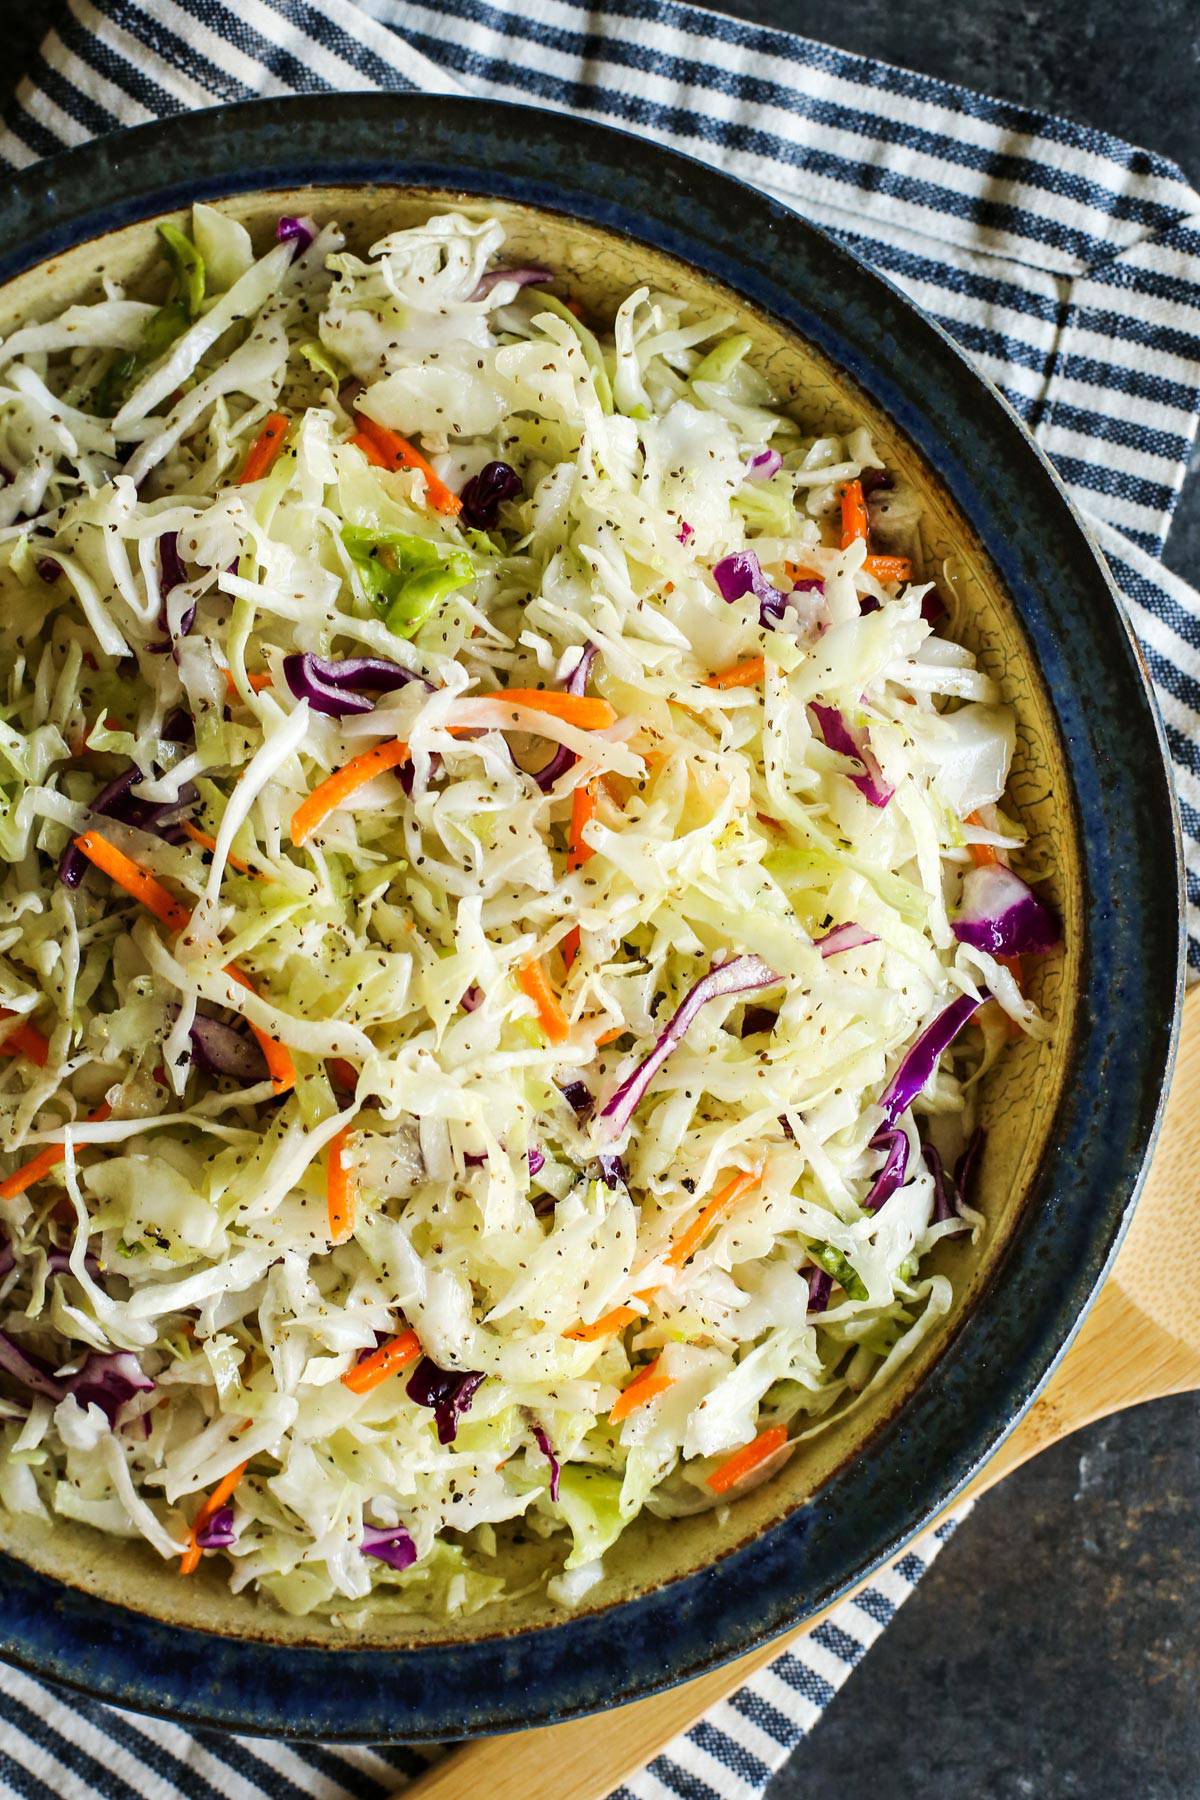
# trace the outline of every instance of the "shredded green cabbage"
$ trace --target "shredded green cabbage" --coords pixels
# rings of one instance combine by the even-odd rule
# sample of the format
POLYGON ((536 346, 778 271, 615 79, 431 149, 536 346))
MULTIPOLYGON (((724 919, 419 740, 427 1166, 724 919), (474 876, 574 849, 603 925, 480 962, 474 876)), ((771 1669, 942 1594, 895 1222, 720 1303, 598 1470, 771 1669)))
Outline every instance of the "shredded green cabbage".
MULTIPOLYGON (((0 642, 6 674, 0 714, 0 1031, 32 1025, 46 1051, 0 1058, 0 1130, 9 1182, 3 1278, 0 1499, 9 1510, 66 1516, 184 1557, 198 1522, 229 1582, 290 1610, 468 1612, 533 1579, 569 1606, 601 1575, 604 1554, 642 1509, 673 1517, 726 1499, 708 1481, 741 1448, 782 1427, 794 1444, 887 1378, 945 1313, 951 1290, 925 1263, 940 1237, 983 1225, 965 1201, 939 1220, 926 1141, 952 1165, 975 1126, 975 1079, 1017 1026, 1045 1030, 1011 970, 953 935, 954 904, 974 844, 1019 853, 1025 833, 1001 807, 1015 741, 1012 713, 968 652, 927 622, 929 582, 873 576, 863 541, 840 547, 844 486, 884 464, 866 431, 814 438, 775 402, 734 319, 641 287, 607 328, 555 294, 504 276, 502 226, 450 212, 352 255, 334 224, 256 255, 242 226, 198 204, 190 232, 163 227, 164 264, 135 299, 114 288, 0 345, 0 642), (879 1098, 917 1034, 959 994, 994 994, 898 1124, 908 1139, 907 1177, 876 1211, 863 1206, 881 1166, 879 1098), (193 917, 178 934, 98 868, 58 862, 86 828, 134 861, 193 917), (617 1099, 697 983, 739 957, 768 978, 705 1000, 622 1119, 617 1099), (400 739, 410 756, 347 794, 304 837, 291 821, 317 786, 362 753, 400 739), (388 472, 363 454, 356 412, 409 439, 465 508, 438 511, 421 464, 388 472), (424 1359, 359 1394, 344 1380, 364 1356, 413 1331, 424 1359), (815 701, 865 742, 888 802, 871 804, 863 767, 818 729, 815 701), (487 697, 513 688, 603 703, 593 723, 487 697), (283 448, 260 479, 238 477, 271 414, 287 419, 283 448), (715 567, 752 552, 764 591, 726 599, 715 567), (739 1171, 752 1176, 674 1261, 671 1250, 739 1171), (613 1424, 619 1395, 653 1363, 666 1385, 613 1424), (200 1503, 243 1463, 224 1524, 200 1503), (313 668, 352 698, 341 717, 314 698, 313 668), (261 1040, 284 1045, 294 1081, 269 1080, 261 1040), (333 1165, 344 1166, 350 1216, 330 1226, 333 1165), (852 923, 863 942, 824 956, 816 939, 852 923), (536 962, 566 1024, 529 997, 536 962), (14 1173, 49 1144, 61 1158, 28 1182, 14 1173), (134 764, 137 778, 110 806, 103 792, 134 764), (491 503, 497 462, 515 477, 491 503)), ((872 507, 872 551, 920 560, 919 505, 897 476, 872 507)))

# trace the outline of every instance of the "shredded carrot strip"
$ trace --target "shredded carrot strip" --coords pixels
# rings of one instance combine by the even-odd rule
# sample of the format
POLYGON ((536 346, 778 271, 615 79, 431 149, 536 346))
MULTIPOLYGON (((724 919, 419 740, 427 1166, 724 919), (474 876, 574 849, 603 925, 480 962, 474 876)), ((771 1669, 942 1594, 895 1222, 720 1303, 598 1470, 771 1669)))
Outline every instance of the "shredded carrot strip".
POLYGON ((752 1442, 736 1452, 706 1478, 706 1484, 714 1493, 721 1494, 738 1483, 787 1442, 787 1429, 783 1426, 775 1426, 764 1431, 752 1442))
MULTIPOLYGON (((296 1085, 296 1070, 288 1049, 268 1032, 247 1020, 248 1025, 264 1056, 276 1095, 290 1091, 296 1085)), ((249 992, 257 994, 257 990, 250 978, 235 963, 225 966, 224 973, 249 992)))
POLYGON ((595 1041, 597 1049, 605 1047, 615 1041, 624 1034, 625 1026, 610 1028, 598 1036, 595 1041))
POLYGON ((291 820, 291 836, 295 845, 302 845, 323 822, 329 814, 337 809, 359 788, 382 772, 401 766, 409 757, 408 745, 400 740, 388 740, 355 757, 320 783, 297 808, 291 820))
POLYGON ((390 471, 392 466, 388 459, 379 451, 369 437, 362 432, 357 432, 348 440, 354 447, 358 448, 372 465, 390 471))
MULTIPOLYGON (((983 867, 999 864, 1001 859, 994 845, 979 843, 972 843, 967 847, 976 866, 983 867)), ((983 828, 984 822, 976 811, 965 815, 965 823, 978 827, 983 828)))
POLYGON ((866 557, 863 566, 866 571, 881 582, 897 582, 910 580, 912 575, 912 564, 909 558, 897 556, 871 554, 866 557))
POLYGON ((623 1391, 608 1415, 610 1423, 616 1424, 651 1401, 675 1384, 673 1378, 659 1371, 660 1357, 644 1369, 623 1391))
POLYGON ((347 1124, 329 1142, 327 1170, 327 1195, 328 1215, 331 1245, 343 1243, 353 1232, 355 1219, 355 1184, 353 1174, 345 1154, 351 1129, 347 1124))
POLYGON ((457 515, 461 510, 461 501, 436 474, 427 460, 409 441, 361 413, 356 413, 359 430, 356 440, 361 448, 361 439, 365 438, 377 454, 368 459, 393 471, 403 467, 419 471, 425 479, 428 502, 433 509, 445 515, 457 515))
MULTIPOLYGON (((12 1173, 0 1185, 0 1200, 9 1201, 23 1193, 27 1188, 43 1178, 65 1158, 65 1148, 60 1145, 47 1145, 30 1160, 12 1173)), ((110 1116, 112 1108, 106 1102, 87 1114, 87 1122, 102 1122, 110 1116)))
POLYGON ((619 1306, 602 1316, 589 1325, 580 1325, 564 1333, 567 1338, 580 1342, 591 1342, 607 1336, 614 1335, 640 1316, 635 1310, 627 1306, 619 1306))
POLYGON ((564 964, 565 972, 569 974, 580 948, 580 931, 578 926, 571 927, 563 939, 560 946, 564 964))
POLYGON ((711 1224, 721 1212, 743 1193, 757 1184, 763 1171, 740 1172, 723 1186, 701 1211, 693 1222, 673 1244, 665 1259, 668 1265, 675 1268, 681 1268, 703 1241, 711 1224))
POLYGON ((199 1534, 231 1497, 248 1466, 248 1458, 228 1473, 201 1505, 190 1531, 188 1548, 181 1554, 179 1571, 180 1575, 191 1575, 201 1560, 202 1550, 197 1541, 199 1534))
POLYGON ((393 1374, 417 1359, 422 1353, 421 1345, 415 1331, 410 1330, 388 1341, 341 1376, 341 1381, 353 1392, 360 1395, 369 1392, 393 1374))
MULTIPOLYGON (((216 850, 216 840, 211 836, 190 822, 182 821, 182 828, 186 836, 200 846, 212 852, 216 850)), ((231 852, 227 858, 228 865, 236 871, 260 879, 266 879, 262 871, 254 869, 231 852)))
POLYGON ((172 930, 181 932, 187 925, 191 916, 188 909, 175 899, 157 879, 98 832, 90 829, 75 839, 75 845, 94 865, 145 906, 172 930))
POLYGON ((785 561, 783 567, 786 575, 793 584, 806 580, 822 580, 823 578, 818 571, 807 566, 785 561))
POLYGON ((706 679, 704 685, 714 689, 725 689, 751 685, 765 679, 765 660, 761 656, 748 659, 712 675, 706 679))
MULTIPOLYGON (((247 684, 251 691, 257 693, 273 686, 273 675, 268 671, 246 675, 247 684)), ((227 689, 231 698, 238 699, 242 696, 231 670, 226 668, 223 672, 227 689)))
POLYGON ((858 540, 867 541, 869 531, 869 515, 860 480, 854 480, 847 483, 843 491, 841 501, 841 548, 845 549, 858 540))
POLYGON ((609 702, 595 696, 578 696, 546 690, 514 688, 474 697, 502 704, 511 704, 539 711, 584 730, 605 730, 615 723, 617 714, 609 702))
POLYGON ((583 838, 584 827, 596 816, 597 804, 597 783, 592 781, 576 787, 573 793, 567 866, 570 871, 575 871, 586 863, 594 854, 594 850, 583 838))
MULTIPOLYGON (((23 1054, 38 1065, 45 1066, 49 1056, 49 1044, 44 1035, 25 1019, 6 1034, 0 1042, 0 1054, 23 1054)), ((0 1021, 14 1017, 12 1010, 0 1008, 0 1021)))
POLYGON ((267 418, 248 452, 238 480, 242 484, 255 481, 263 477, 270 469, 283 446, 289 422, 284 413, 272 412, 267 418))
POLYGON ((535 958, 523 964, 518 974, 518 982, 524 992, 535 1004, 541 1026, 552 1043, 557 1044, 564 1042, 569 1035, 569 1023, 543 967, 535 958))

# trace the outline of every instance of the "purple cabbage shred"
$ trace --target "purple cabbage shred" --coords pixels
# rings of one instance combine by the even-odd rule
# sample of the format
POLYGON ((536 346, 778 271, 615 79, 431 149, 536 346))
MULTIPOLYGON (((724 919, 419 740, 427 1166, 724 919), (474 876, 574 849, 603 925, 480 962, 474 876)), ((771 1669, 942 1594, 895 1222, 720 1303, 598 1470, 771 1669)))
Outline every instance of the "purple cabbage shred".
POLYGON ((460 494, 462 522, 468 526, 483 531, 491 530, 497 523, 500 504, 514 498, 523 491, 523 483, 516 471, 506 462, 498 460, 489 463, 466 482, 460 494))
POLYGON ((361 1554, 379 1559, 399 1573, 410 1567, 417 1559, 417 1551, 414 1541, 408 1531, 400 1526, 379 1528, 365 1525, 360 1550, 361 1554))
POLYGON ((456 1435, 458 1419, 469 1410, 475 1395, 485 1378, 482 1372, 445 1371, 428 1357, 422 1357, 406 1387, 407 1394, 415 1403, 434 1410, 438 1441, 444 1445, 453 1441, 456 1435))
POLYGON ((549 1493, 552 1504, 557 1502, 559 1497, 560 1463, 554 1453, 547 1433, 540 1424, 535 1423, 532 1428, 532 1434, 542 1454, 548 1462, 550 1471, 549 1493))

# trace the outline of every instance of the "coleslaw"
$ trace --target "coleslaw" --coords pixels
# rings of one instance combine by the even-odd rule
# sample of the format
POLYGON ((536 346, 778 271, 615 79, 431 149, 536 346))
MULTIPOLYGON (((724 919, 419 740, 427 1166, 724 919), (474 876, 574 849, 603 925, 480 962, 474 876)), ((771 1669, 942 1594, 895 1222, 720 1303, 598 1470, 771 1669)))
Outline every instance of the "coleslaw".
POLYGON ((922 568, 919 500, 862 429, 815 439, 771 394, 736 318, 641 286, 602 325, 547 268, 507 263, 499 222, 447 212, 354 254, 335 222, 286 217, 263 254, 230 214, 197 204, 187 225, 159 226, 160 267, 137 296, 113 286, 0 344, 0 626, 5 682, 0 728, 1 1500, 7 1511, 80 1521, 302 1613, 468 1613, 514 1590, 507 1545, 523 1540, 522 1575, 570 1607, 603 1575, 605 1553, 642 1510, 670 1518, 729 1503, 889 1379, 948 1312, 951 1280, 927 1264, 940 1239, 984 1229, 971 1200, 980 1078, 1015 1037, 1049 1029, 1024 987, 1029 961, 1059 943, 1055 914, 1016 870, 1027 834, 1005 799, 1016 723, 995 682, 948 632, 953 571, 922 568))

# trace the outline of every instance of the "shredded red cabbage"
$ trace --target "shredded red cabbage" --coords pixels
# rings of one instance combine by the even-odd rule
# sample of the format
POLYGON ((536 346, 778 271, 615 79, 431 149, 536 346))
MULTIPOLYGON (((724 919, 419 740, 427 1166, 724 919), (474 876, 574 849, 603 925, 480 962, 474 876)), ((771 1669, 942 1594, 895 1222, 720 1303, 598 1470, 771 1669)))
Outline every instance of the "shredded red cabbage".
MULTIPOLYGON (((549 792, 560 777, 578 761, 576 754, 564 745, 559 745, 548 762, 533 774, 533 778, 543 792, 549 792)), ((592 666, 598 653, 598 647, 590 642, 585 645, 579 660, 564 685, 564 691, 578 698, 584 695, 592 666)))
POLYGON ((532 1145, 527 1152, 528 1173, 531 1179, 536 1176, 545 1164, 545 1154, 538 1148, 532 1145))
POLYGON ((766 480, 772 478, 783 467, 783 458, 777 450, 768 448, 756 453, 750 459, 746 468, 746 480, 766 480))
POLYGON ((167 599, 172 590, 187 581, 187 574, 178 550, 178 532, 166 532, 158 540, 159 575, 161 600, 157 621, 158 627, 167 634, 163 641, 153 643, 147 647, 157 653, 164 653, 173 648, 174 638, 186 636, 190 632, 196 616, 196 604, 194 600, 185 610, 180 619, 177 632, 171 632, 168 616, 167 599))
POLYGON ((1011 870, 999 863, 972 868, 963 881, 961 906, 951 926, 958 940, 997 957, 1046 953, 1061 942, 1060 924, 1051 909, 1011 870))
POLYGON ((824 1313, 828 1306, 833 1284, 832 1276, 824 1270, 812 1265, 803 1271, 808 1284, 809 1294, 807 1312, 814 1314, 824 1313))
POLYGON ((285 215, 279 218, 276 227, 276 238, 279 243, 293 243, 293 260, 302 254, 311 246, 317 234, 316 222, 310 216, 297 216, 285 215))
POLYGON ((775 986, 782 980, 760 957, 744 955, 716 966, 692 987, 658 1038, 652 1051, 620 1085, 602 1110, 601 1117, 604 1134, 612 1138, 624 1130, 657 1071, 680 1043, 700 1009, 711 1000, 775 986))
POLYGON ((283 669, 288 686, 298 699, 306 699, 314 711, 334 717, 371 712, 375 702, 355 690, 362 689, 377 693, 395 691, 412 682, 432 687, 424 678, 386 659, 362 656, 332 660, 320 658, 310 653, 293 653, 284 658, 283 669))
POLYGON ((866 730, 855 731, 837 708, 814 701, 810 703, 810 710, 816 719, 820 736, 828 748, 859 763, 863 772, 848 777, 872 806, 882 808, 888 804, 895 790, 888 784, 877 760, 870 749, 866 730))
POLYGON ((580 1080, 574 1080, 563 1085, 560 1091, 579 1118, 586 1118, 591 1112, 594 1106, 594 1097, 589 1088, 580 1080))
POLYGON ((42 580, 49 584, 55 582, 62 574, 61 564, 51 556, 44 556, 37 559, 35 566, 37 573, 42 580))
POLYGON ((268 1072, 264 1056, 258 1043, 228 1023, 212 1016, 197 1013, 189 1030, 194 1062, 210 1074, 229 1077, 247 1084, 253 1084, 266 1078, 268 1072))
POLYGON ((909 1151, 909 1141, 906 1133, 898 1126, 877 1133, 871 1140, 871 1148, 885 1152, 884 1161, 863 1203, 864 1209, 871 1212, 878 1212, 890 1197, 903 1185, 907 1174, 909 1151))
POLYGON ((513 282, 519 287, 546 283, 554 280, 554 272, 540 265, 528 265, 519 267, 493 269, 484 273, 469 298, 472 302, 480 300, 499 282, 513 282))
POLYGON ((930 1080, 943 1053, 987 997, 986 993, 978 997, 966 994, 959 995, 923 1031, 908 1051, 880 1100, 885 1125, 890 1126, 908 1107, 930 1080))
POLYGON ((379 1559, 396 1571, 401 1572, 411 1566, 417 1559, 416 1546, 409 1532, 401 1526, 380 1528, 364 1525, 364 1533, 360 1548, 362 1554, 379 1559))
POLYGON ((230 1505, 219 1508, 197 1532, 195 1541, 202 1550, 209 1550, 231 1547, 237 1540, 237 1535, 234 1529, 234 1508, 230 1505))
POLYGON ((550 1471, 549 1494, 552 1503, 557 1502, 559 1495, 560 1465, 554 1453, 547 1433, 540 1424, 536 1423, 532 1427, 532 1434, 541 1452, 548 1462, 550 1471))
POLYGON ((959 1216, 961 1205, 960 1196, 953 1180, 946 1170, 940 1154, 932 1144, 925 1143, 922 1147, 923 1158, 932 1177, 934 1194, 932 1216, 932 1222, 939 1223, 959 1216))
POLYGON ((83 1410, 92 1405, 100 1409, 111 1428, 115 1426, 124 1407, 136 1394, 153 1391, 155 1384, 143 1371, 135 1356, 130 1351, 105 1354, 92 1352, 79 1373, 67 1381, 67 1387, 83 1410))
POLYGON ((428 1357, 422 1357, 406 1387, 407 1394, 417 1404, 434 1410, 438 1441, 444 1445, 453 1441, 456 1435, 458 1418, 469 1410, 475 1395, 485 1378, 482 1372, 445 1371, 428 1357))
POLYGON ((65 1384, 55 1378, 45 1364, 22 1349, 16 1341, 5 1333, 0 1332, 0 1367, 31 1391, 57 1401, 62 1399, 67 1391, 65 1384))
POLYGON ((620 1186, 628 1188, 628 1178, 625 1163, 619 1155, 608 1153, 601 1153, 597 1158, 597 1164, 602 1182, 611 1189, 620 1186))
POLYGON ((521 493, 523 486, 520 476, 508 463, 497 460, 487 464, 465 484, 460 494, 461 519, 467 526, 483 531, 491 530, 497 523, 500 505, 521 493))
POLYGON ((730 604, 751 592, 760 602, 760 625, 767 629, 776 626, 787 608, 787 597, 772 585, 764 575, 755 552, 748 550, 730 554, 713 565, 712 574, 723 599, 730 604))
POLYGON ((814 940, 814 947, 818 948, 822 957, 827 958, 836 954, 865 946, 879 941, 877 936, 856 923, 847 922, 835 927, 823 936, 814 940))
POLYGON ((978 1125, 973 1132, 956 1164, 954 1172, 954 1183, 964 1203, 969 1203, 971 1191, 974 1183, 980 1158, 986 1141, 986 1132, 978 1125))
POLYGON ((680 543, 686 546, 694 536, 694 528, 686 521, 681 521, 681 528, 676 537, 680 543))
MULTIPOLYGON (((172 842, 180 837, 179 820, 198 802, 198 791, 192 783, 183 784, 176 802, 151 803, 137 799, 131 792, 132 787, 145 777, 136 765, 131 765, 102 789, 90 803, 89 810, 96 814, 115 818, 123 823, 161 836, 172 842)), ((90 864, 72 841, 62 855, 58 870, 59 879, 68 887, 78 887, 90 864)))

